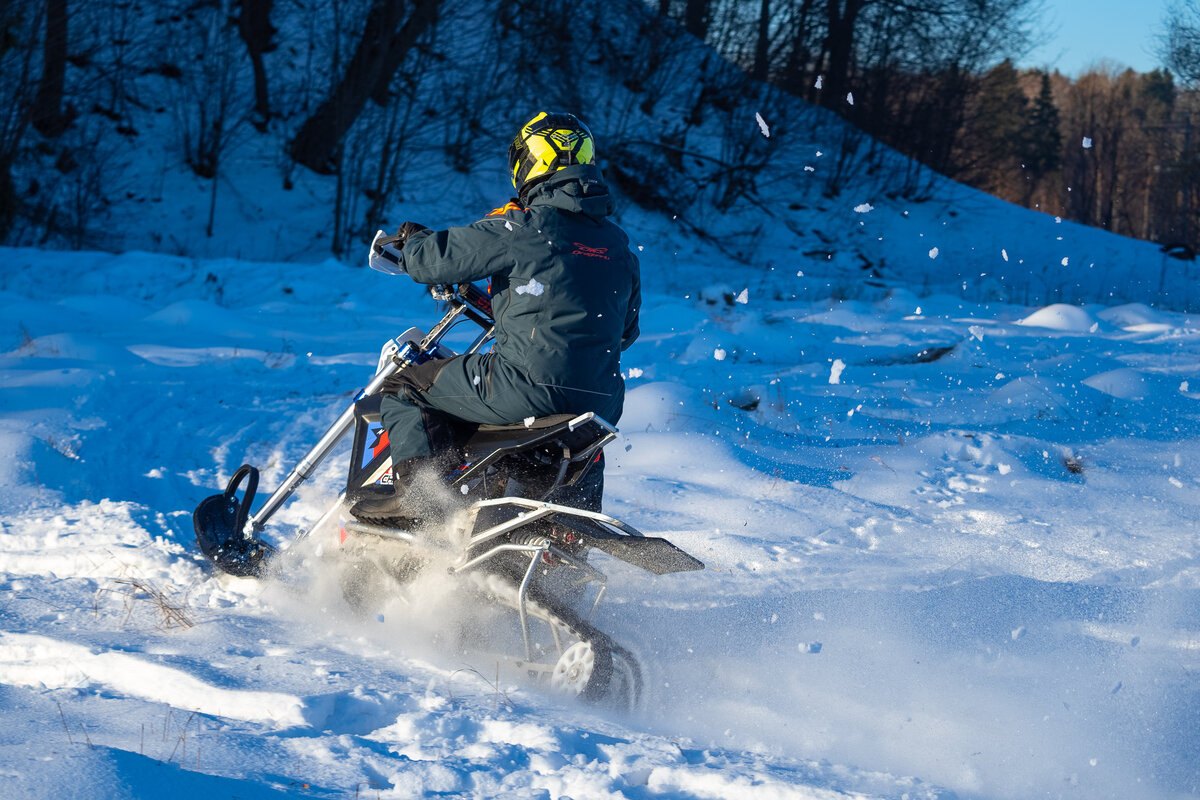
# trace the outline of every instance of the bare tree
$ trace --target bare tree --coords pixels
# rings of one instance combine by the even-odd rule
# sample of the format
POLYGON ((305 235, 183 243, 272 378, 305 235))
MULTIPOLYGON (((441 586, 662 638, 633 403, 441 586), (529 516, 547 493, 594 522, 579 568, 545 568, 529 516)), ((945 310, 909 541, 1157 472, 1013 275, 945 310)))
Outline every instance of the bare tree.
POLYGON ((0 239, 6 238, 11 230, 19 209, 19 202, 12 178, 12 168, 17 159, 22 139, 29 123, 34 95, 33 65, 37 27, 35 3, 18 1, 0 7, 0 71, 6 78, 0 82, 0 239))
POLYGON ((1177 0, 1169 5, 1157 43, 1158 53, 1164 65, 1174 73, 1185 86, 1194 87, 1200 84, 1200 2, 1196 0, 1177 0))
POLYGON ((336 155, 346 133, 357 118, 367 100, 386 92, 386 87, 407 53, 422 33, 436 21, 440 0, 413 0, 411 11, 406 0, 373 0, 365 21, 361 38, 338 84, 330 95, 303 124, 288 149, 294 161, 322 174, 331 174, 337 170, 336 155))
POLYGON ((32 124, 46 138, 56 138, 62 134, 77 115, 72 105, 64 106, 64 91, 68 46, 68 0, 45 0, 45 31, 43 39, 43 65, 32 113, 32 124))
POLYGON ((239 35, 246 45, 252 66, 254 78, 254 115, 253 124, 260 132, 265 131, 271 116, 267 73, 264 62, 264 55, 271 52, 277 47, 273 39, 276 30, 271 23, 273 0, 239 0, 237 21, 239 35))
POLYGON ((700 39, 705 39, 707 35, 709 22, 710 0, 685 0, 684 25, 687 32, 700 39))
POLYGON ((230 0, 217 0, 197 10, 180 32, 179 50, 187 55, 177 87, 177 102, 173 105, 178 118, 177 130, 185 160, 197 176, 212 180, 206 235, 212 236, 222 158, 246 118, 245 105, 238 100, 234 31, 231 24, 230 0))
POLYGON ((769 58, 770 52, 771 16, 770 0, 761 0, 754 54, 754 60, 751 74, 756 80, 767 81, 770 68, 769 58))
POLYGON ((826 36, 823 48, 825 65, 823 85, 819 103, 826 108, 837 109, 846 102, 854 59, 855 39, 859 14, 870 0, 826 0, 826 36))

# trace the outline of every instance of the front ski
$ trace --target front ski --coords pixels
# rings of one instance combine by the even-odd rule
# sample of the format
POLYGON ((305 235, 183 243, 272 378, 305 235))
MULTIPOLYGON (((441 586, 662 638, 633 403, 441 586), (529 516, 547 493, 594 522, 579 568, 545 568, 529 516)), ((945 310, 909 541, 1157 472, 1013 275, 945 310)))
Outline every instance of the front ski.
POLYGON ((235 472, 223 493, 206 497, 193 512, 193 520, 196 539, 201 552, 223 572, 240 577, 258 577, 263 573, 268 557, 275 551, 268 543, 246 534, 245 529, 249 511, 258 485, 258 470, 250 465, 244 465, 235 472), (237 493, 243 480, 247 481, 243 497, 239 500, 237 493))

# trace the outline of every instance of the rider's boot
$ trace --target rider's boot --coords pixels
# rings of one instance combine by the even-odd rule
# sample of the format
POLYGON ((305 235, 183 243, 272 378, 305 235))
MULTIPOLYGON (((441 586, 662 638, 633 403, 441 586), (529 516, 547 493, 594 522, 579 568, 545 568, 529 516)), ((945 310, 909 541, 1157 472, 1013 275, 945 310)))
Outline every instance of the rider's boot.
POLYGON ((429 459, 415 458, 404 461, 396 462, 392 469, 392 483, 389 491, 384 487, 372 492, 363 493, 354 501, 349 510, 350 514, 361 521, 383 525, 395 525, 404 526, 415 521, 416 517, 411 502, 407 502, 408 489, 417 467, 429 459))

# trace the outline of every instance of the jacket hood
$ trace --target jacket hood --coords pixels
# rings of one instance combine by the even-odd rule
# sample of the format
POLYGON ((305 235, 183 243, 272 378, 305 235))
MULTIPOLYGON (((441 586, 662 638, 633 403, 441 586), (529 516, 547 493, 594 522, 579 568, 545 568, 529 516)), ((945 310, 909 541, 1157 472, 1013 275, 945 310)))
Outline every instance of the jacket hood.
POLYGON ((549 205, 569 211, 584 214, 595 219, 601 219, 613 214, 613 200, 600 169, 594 165, 574 165, 559 170, 530 189, 525 204, 529 207, 541 205, 549 205))

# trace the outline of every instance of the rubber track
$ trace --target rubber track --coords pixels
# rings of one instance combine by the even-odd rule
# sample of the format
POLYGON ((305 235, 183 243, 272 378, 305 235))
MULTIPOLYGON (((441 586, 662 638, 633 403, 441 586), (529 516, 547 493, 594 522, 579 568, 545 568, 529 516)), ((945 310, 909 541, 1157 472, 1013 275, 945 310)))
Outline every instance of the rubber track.
MULTIPOLYGON (((536 604, 545 615, 552 617, 578 639, 592 643, 598 641, 604 642, 613 656, 620 656, 630 665, 634 684, 631 688, 632 696, 629 706, 630 709, 636 708, 640 701, 643 689, 643 677, 640 665, 632 653, 627 649, 619 645, 610 637, 582 618, 578 613, 555 598, 536 592, 531 588, 528 597, 528 602, 536 604)), ((508 583, 514 594, 518 592, 521 581, 503 571, 487 572, 486 576, 498 578, 508 583)), ((614 663, 610 668, 613 674, 617 670, 614 663)), ((603 695, 597 702, 604 700, 603 695)), ((610 685, 612 680, 610 673, 610 685)))

